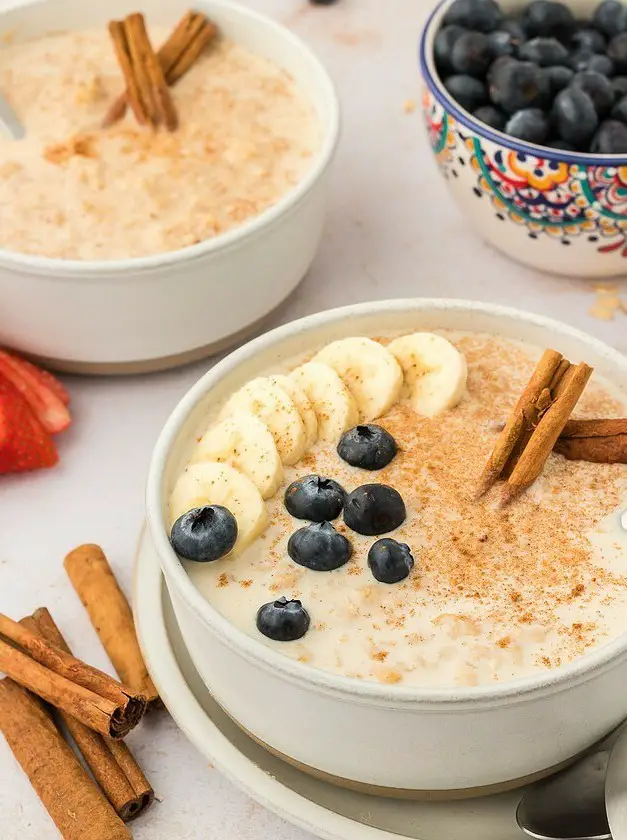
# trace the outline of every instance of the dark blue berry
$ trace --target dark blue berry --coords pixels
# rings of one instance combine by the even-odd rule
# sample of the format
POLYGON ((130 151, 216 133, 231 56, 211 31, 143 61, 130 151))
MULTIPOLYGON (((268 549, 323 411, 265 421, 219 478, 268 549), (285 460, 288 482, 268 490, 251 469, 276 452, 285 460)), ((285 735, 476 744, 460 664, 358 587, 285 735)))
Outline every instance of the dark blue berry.
POLYGON ((561 3, 550 0, 533 0, 524 10, 522 20, 523 27, 528 37, 554 37, 563 42, 569 42, 576 28, 576 20, 568 7, 561 3))
POLYGON ((484 78, 492 61, 492 56, 488 38, 484 33, 468 31, 458 37, 453 47, 451 58, 454 70, 458 73, 480 78, 484 78))
POLYGON ((445 16, 444 25, 455 24, 470 29, 486 33, 498 28, 503 18, 503 15, 499 6, 494 0, 455 0, 450 7, 445 16))
POLYGON ((490 95, 492 102, 511 114, 526 108, 541 108, 545 106, 550 98, 549 83, 541 68, 530 62, 521 62, 508 59, 498 59, 502 63, 500 67, 494 69, 490 76, 490 95))
POLYGON ((288 553, 291 559, 298 564, 314 571, 332 571, 346 564, 352 553, 352 547, 350 541, 336 530, 329 522, 311 524, 296 531, 290 538, 288 542, 288 553))
POLYGON ((616 0, 604 0, 597 8, 593 16, 592 22, 595 28, 609 38, 623 31, 627 30, 627 8, 623 3, 616 0))
POLYGON ((549 134, 549 121, 543 110, 531 108, 533 109, 524 109, 517 112, 509 119, 505 127, 505 133, 524 141, 541 145, 545 142, 549 134))
POLYGON ((576 73, 572 81, 572 86, 579 88, 589 95, 592 100, 596 110, 597 114, 601 119, 609 113, 614 103, 614 93, 610 82, 607 77, 592 71, 576 73))
POLYGON ((487 125, 497 130, 502 131, 504 130, 507 119, 506 115, 496 107, 491 105, 484 105, 472 113, 474 117, 487 125))
POLYGON ((526 40, 526 35, 520 22, 514 19, 505 19, 498 28, 502 31, 507 31, 518 45, 522 43, 526 40))
POLYGON ((561 90, 568 86, 574 76, 574 71, 567 67, 559 66, 549 67, 544 69, 544 74, 548 81, 551 99, 561 90))
POLYGON ((615 101, 619 101, 623 96, 627 95, 627 76, 617 76, 611 79, 611 83, 614 93, 615 101))
POLYGON ((453 72, 452 57, 452 51, 456 41, 461 35, 467 31, 463 27, 456 25, 451 25, 441 28, 437 33, 434 40, 434 56, 437 69, 442 76, 453 72))
POLYGON ((566 48, 561 42, 554 38, 536 37, 522 45, 519 51, 519 55, 522 60, 530 61, 542 67, 560 65, 567 65, 569 58, 569 54, 566 48))
POLYGON ((344 509, 344 521, 347 526, 358 533, 369 536, 377 536, 392 531, 403 523, 406 517, 406 508, 401 496, 394 488, 381 484, 366 484, 356 489, 347 497, 344 509))
POLYGON ((294 641, 303 637, 309 629, 310 623, 310 618, 308 613, 304 608, 299 600, 288 600, 283 597, 275 601, 265 604, 259 608, 256 618, 257 629, 265 636, 275 641, 284 642, 294 641))
POLYGON ((481 81, 470 76, 464 75, 454 75, 449 77, 445 80, 444 85, 451 97, 464 109, 471 112, 481 105, 486 103, 488 98, 486 87, 481 81))
POLYGON ((596 29, 590 27, 589 23, 585 22, 581 26, 573 35, 571 41, 571 47, 577 50, 585 50, 594 53, 604 53, 606 48, 606 40, 602 33, 596 29))
POLYGON ((352 466, 372 471, 382 469, 390 463, 397 453, 397 444, 391 434, 381 427, 373 424, 355 426, 343 434, 337 446, 337 451, 340 458, 352 466))
POLYGON ((549 148, 553 148, 553 149, 572 152, 576 151, 575 147, 571 144, 559 138, 550 140, 546 144, 549 148))
POLYGON ((611 112, 611 116, 613 120, 617 120, 627 125, 627 96, 625 96, 617 102, 614 106, 611 112))
POLYGON ((606 55, 595 54, 588 51, 579 51, 571 54, 569 60, 569 66, 577 72, 594 71, 606 76, 611 76, 615 69, 612 60, 606 55))
POLYGON ((521 42, 516 39, 510 32, 503 30, 496 30, 488 35, 489 46, 491 54, 494 58, 505 56, 516 56, 521 42))
POLYGON ((589 95, 579 88, 570 86, 558 94, 555 99, 552 111, 552 117, 554 125, 560 137, 578 148, 583 148, 593 137, 598 127, 599 121, 593 102, 589 95))
POLYGON ((612 61, 617 73, 627 72, 627 32, 622 32, 612 38, 607 49, 607 55, 612 61))
POLYGON ((285 506, 289 513, 296 518, 317 522, 331 521, 339 516, 343 507, 346 495, 345 491, 336 481, 316 475, 309 475, 291 482, 285 493, 284 500, 285 506))
POLYGON ((405 579, 410 573, 414 565, 414 561, 409 546, 390 538, 384 538, 375 542, 369 550, 367 559, 368 565, 375 579, 382 583, 389 584, 395 584, 405 579))
POLYGON ((608 120, 602 123, 592 141, 590 152, 597 154, 627 154, 627 126, 623 123, 616 120, 608 120))
POLYGON ((211 505, 190 510, 177 519, 171 530, 170 541, 175 552, 180 556, 186 559, 198 562, 209 562, 214 561, 228 554, 235 544, 238 533, 238 528, 236 520, 232 513, 224 507, 217 505, 211 505))

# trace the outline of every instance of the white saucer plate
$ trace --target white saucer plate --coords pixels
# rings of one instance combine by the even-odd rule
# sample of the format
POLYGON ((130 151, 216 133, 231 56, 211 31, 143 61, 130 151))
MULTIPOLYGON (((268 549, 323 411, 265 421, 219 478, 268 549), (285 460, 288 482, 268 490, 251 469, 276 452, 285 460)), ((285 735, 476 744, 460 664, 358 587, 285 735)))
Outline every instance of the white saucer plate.
POLYGON ((134 588, 134 610, 139 639, 149 670, 165 704, 178 726, 199 751, 230 780, 260 804, 292 823, 326 840, 495 840, 521 840, 524 836, 516 826, 515 811, 521 792, 448 803, 429 803, 395 800, 349 791, 308 776, 271 755, 242 732, 215 703, 195 669, 184 646, 155 552, 145 529, 141 538, 136 561, 134 588))

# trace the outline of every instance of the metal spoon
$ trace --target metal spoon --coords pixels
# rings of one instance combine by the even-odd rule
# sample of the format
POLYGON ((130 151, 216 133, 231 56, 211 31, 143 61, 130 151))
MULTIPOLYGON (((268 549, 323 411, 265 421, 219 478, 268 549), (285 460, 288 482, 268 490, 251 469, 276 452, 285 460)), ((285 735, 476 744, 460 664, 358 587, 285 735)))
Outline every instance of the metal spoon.
POLYGON ((611 748, 606 747, 587 756, 571 767, 552 777, 531 787, 523 796, 517 810, 517 823, 527 835, 538 840, 612 840, 605 805, 605 783, 611 748))
POLYGON ((0 93, 0 133, 3 132, 13 139, 22 139, 25 135, 25 131, 24 127, 19 120, 15 112, 3 96, 0 93))

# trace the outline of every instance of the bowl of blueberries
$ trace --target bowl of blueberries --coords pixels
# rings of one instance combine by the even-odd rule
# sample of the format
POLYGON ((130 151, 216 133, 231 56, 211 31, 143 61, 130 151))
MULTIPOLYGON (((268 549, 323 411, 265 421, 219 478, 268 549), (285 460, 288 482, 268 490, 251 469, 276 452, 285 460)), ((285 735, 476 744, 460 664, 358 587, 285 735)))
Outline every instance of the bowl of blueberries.
POLYGON ((425 120, 433 153, 459 207, 468 215, 482 237, 511 258, 543 271, 581 277, 608 277, 627 271, 627 6, 617 0, 600 2, 537 0, 524 4, 515 0, 442 0, 430 17, 420 39, 420 63, 425 85, 423 103, 425 120))

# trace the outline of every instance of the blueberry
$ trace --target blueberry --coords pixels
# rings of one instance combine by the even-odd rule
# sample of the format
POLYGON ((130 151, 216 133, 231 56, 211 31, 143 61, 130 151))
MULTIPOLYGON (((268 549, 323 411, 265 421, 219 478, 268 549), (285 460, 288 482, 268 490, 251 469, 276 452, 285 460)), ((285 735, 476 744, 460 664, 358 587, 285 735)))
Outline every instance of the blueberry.
POLYGON ((451 97, 463 108, 471 112, 481 105, 486 103, 488 98, 485 85, 479 80, 467 75, 454 75, 449 77, 445 80, 444 85, 451 97))
POLYGON ((461 74, 466 74, 480 78, 484 78, 492 61, 492 56, 488 37, 480 32, 464 32, 457 39, 453 47, 451 58, 454 70, 461 74))
POLYGON ((434 41, 434 55, 436 66, 441 75, 453 72, 452 57, 452 51, 456 41, 466 30, 460 26, 456 25, 449 25, 440 29, 436 35, 434 41))
POLYGON ((193 509, 187 512, 177 519, 171 530, 170 541, 175 552, 181 557, 198 562, 209 562, 214 561, 226 555, 233 547, 236 541, 238 533, 238 528, 236 520, 232 513, 224 507, 217 505, 211 505, 193 509))
POLYGON ((368 553, 368 565, 375 579, 382 583, 391 584, 398 583, 408 576, 414 565, 414 560, 408 545, 400 543, 390 538, 383 538, 374 543, 368 553))
POLYGON ((609 113, 614 103, 614 93, 610 82, 607 77, 592 71, 576 73, 572 81, 572 86, 579 88, 589 95, 593 102, 598 116, 602 118, 609 113))
POLYGON ((501 31, 505 31, 509 33, 517 44, 523 43, 526 39, 526 35, 520 22, 514 19, 506 19, 501 23, 499 28, 501 31))
POLYGON ((487 125, 497 130, 502 131, 504 130, 507 119, 506 115, 496 107, 491 105, 486 105, 479 108, 472 113, 474 117, 487 125))
POLYGON ((314 571, 332 571, 346 564, 352 553, 352 547, 350 541, 336 530, 329 522, 313 523, 294 532, 289 539, 287 548, 290 558, 296 563, 314 571))
POLYGON ((317 522, 331 521, 339 516, 343 507, 346 496, 344 489, 334 480, 315 475, 309 475, 291 482, 285 493, 284 500, 285 506, 289 513, 296 518, 317 522))
POLYGON ((522 60, 530 61, 543 67, 559 65, 567 65, 569 58, 569 54, 566 48, 561 42, 554 38, 536 37, 522 45, 519 51, 519 55, 522 60))
POLYGON ((563 42, 568 42, 576 28, 576 21, 570 9, 561 3, 550 0, 534 0, 523 11, 522 25, 528 37, 540 36, 545 37, 554 37, 563 42))
POLYGON ((551 148, 564 151, 575 152, 576 150, 574 146, 566 141, 558 138, 549 140, 545 145, 551 148))
POLYGON ((627 32, 622 32, 611 39, 607 51, 607 55, 612 61, 617 72, 620 73, 627 71, 627 32))
POLYGON ((371 536, 383 534, 393 530, 401 525, 406 517, 406 508, 401 496, 394 488, 381 484, 367 484, 359 487, 348 496, 344 508, 344 521, 348 527, 360 534, 371 536))
POLYGON ((540 108, 546 105, 550 97, 548 80, 544 75, 541 68, 530 62, 521 62, 508 59, 499 59, 502 63, 501 68, 495 68, 490 77, 490 96, 494 104, 498 105, 505 111, 511 114, 526 108, 540 108))
POLYGON ((503 15, 498 4, 492 0, 455 0, 450 7, 445 16, 444 21, 445 25, 454 24, 485 33, 490 32, 497 28, 503 19, 503 15))
POLYGON ((615 101, 620 100, 623 96, 627 95, 627 76, 617 76, 611 79, 611 83, 614 93, 615 97, 615 101))
POLYGON ((576 50, 585 50, 592 53, 604 53, 606 48, 606 41, 602 33, 595 29, 590 27, 589 23, 585 22, 581 26, 573 35, 571 41, 571 46, 576 50))
POLYGON ((582 148, 591 140, 597 129, 599 121, 594 104, 589 95, 579 88, 570 86, 558 94, 555 99, 552 112, 553 123, 560 137, 578 148, 582 148))
POLYGON ((285 642, 298 640, 304 636, 310 627, 310 617, 299 600, 287 600, 284 596, 275 601, 267 603, 260 607, 257 613, 256 620, 257 629, 265 636, 275 641, 285 642))
POLYGON ((544 69, 544 74, 548 81, 550 93, 552 98, 561 90, 568 86, 574 76, 574 71, 567 67, 559 66, 549 67, 544 69))
POLYGON ((577 57, 571 57, 571 65, 577 72, 589 70, 607 76, 612 76, 616 70, 613 61, 606 55, 594 54, 580 55, 577 57))
POLYGON ((487 74, 487 82, 489 86, 493 84, 494 80, 499 78, 505 67, 516 63, 516 58, 508 56, 500 56, 494 60, 487 74))
POLYGON ((614 120, 608 120, 602 123, 593 139, 590 149, 591 152, 597 154, 627 154, 627 126, 621 122, 614 120))
POLYGON ((397 453, 397 444, 393 437, 382 427, 372 424, 358 426, 345 432, 342 436, 337 447, 337 451, 340 458, 352 466, 368 470, 378 470, 383 468, 391 462, 397 453))
POLYGON ((627 96, 623 96, 614 106, 611 112, 612 120, 617 120, 622 123, 627 124, 627 96))
POLYGON ((593 16, 592 22, 595 28, 608 37, 612 37, 616 34, 627 30, 627 8, 623 3, 616 0, 604 0, 597 8, 593 16))
POLYGON ((539 109, 531 108, 521 110, 515 113, 508 121, 505 127, 505 133, 513 137, 532 143, 543 145, 549 134, 549 122, 547 117, 543 111, 539 109))
POLYGON ((496 58, 502 56, 516 56, 520 45, 522 42, 517 40, 511 33, 505 30, 496 30, 488 35, 489 44, 491 55, 496 58))

